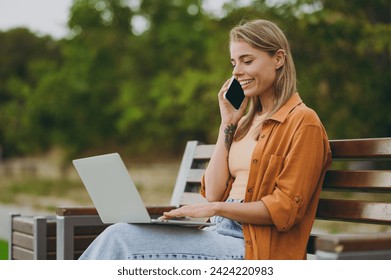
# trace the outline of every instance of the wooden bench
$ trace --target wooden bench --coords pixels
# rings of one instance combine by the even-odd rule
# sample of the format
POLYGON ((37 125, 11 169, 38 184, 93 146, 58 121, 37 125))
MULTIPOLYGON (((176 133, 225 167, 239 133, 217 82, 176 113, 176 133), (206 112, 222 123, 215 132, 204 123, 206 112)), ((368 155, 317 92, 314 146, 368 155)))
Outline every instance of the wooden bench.
MULTIPOLYGON (((326 174, 320 202, 316 217, 315 226, 319 223, 341 223, 346 224, 341 233, 334 234, 319 230, 314 227, 314 231, 309 240, 307 248, 308 254, 315 255, 317 259, 391 259, 391 138, 374 138, 366 139, 329 140, 333 155, 333 164, 326 174), (355 230, 352 224, 377 225, 383 227, 368 233, 355 230)), ((94 208, 58 207, 57 212, 57 259, 77 259, 92 241, 107 225, 102 224, 94 208)), ((196 202, 206 202, 199 193, 200 181, 214 149, 214 145, 205 145, 195 141, 189 141, 185 150, 172 196, 170 206, 147 208, 151 214, 159 214, 171 208, 196 202)))
POLYGON ((321 198, 318 208, 316 218, 318 220, 338 221, 347 224, 348 232, 315 236, 312 240, 316 245, 312 245, 318 259, 391 259, 391 138, 374 138, 370 139, 331 140, 330 144, 332 152, 333 164, 326 174, 323 186, 321 198), (358 223, 368 225, 380 225, 383 232, 359 233, 354 232, 352 223, 358 223))
POLYGON ((50 217, 36 216, 22 216, 18 214, 10 214, 10 227, 11 229, 9 239, 9 259, 14 260, 37 260, 56 259, 56 221, 55 216, 50 217))

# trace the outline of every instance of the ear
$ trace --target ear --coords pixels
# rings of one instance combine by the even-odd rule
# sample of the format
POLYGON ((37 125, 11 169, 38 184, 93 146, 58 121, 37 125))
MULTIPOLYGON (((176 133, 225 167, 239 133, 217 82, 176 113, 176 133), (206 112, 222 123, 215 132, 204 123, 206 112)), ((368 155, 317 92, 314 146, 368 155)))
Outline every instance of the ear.
POLYGON ((283 49, 279 49, 275 54, 275 58, 276 70, 280 69, 285 63, 285 58, 286 54, 284 50, 283 49))

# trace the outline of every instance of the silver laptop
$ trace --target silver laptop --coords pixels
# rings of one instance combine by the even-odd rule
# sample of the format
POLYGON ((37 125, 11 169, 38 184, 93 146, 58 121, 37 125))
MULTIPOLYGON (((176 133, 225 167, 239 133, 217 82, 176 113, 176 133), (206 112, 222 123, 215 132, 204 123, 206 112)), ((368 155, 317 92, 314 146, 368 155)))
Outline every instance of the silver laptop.
POLYGON ((123 161, 118 153, 101 155, 73 160, 73 163, 82 181, 86 188, 103 223, 116 223, 120 222, 131 223, 144 223, 165 224, 195 226, 208 226, 213 225, 213 223, 197 220, 186 219, 182 220, 178 220, 172 219, 168 220, 152 219, 148 212, 130 175, 123 161))

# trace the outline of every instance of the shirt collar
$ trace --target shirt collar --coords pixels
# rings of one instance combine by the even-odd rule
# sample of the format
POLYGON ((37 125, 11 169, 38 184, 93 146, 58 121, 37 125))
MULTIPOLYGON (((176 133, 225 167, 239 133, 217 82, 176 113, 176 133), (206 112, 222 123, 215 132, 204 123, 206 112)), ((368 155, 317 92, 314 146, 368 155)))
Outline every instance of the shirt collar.
POLYGON ((297 106, 302 103, 302 101, 298 93, 296 91, 290 98, 279 110, 270 117, 270 119, 275 120, 282 123, 284 122, 290 112, 297 106))

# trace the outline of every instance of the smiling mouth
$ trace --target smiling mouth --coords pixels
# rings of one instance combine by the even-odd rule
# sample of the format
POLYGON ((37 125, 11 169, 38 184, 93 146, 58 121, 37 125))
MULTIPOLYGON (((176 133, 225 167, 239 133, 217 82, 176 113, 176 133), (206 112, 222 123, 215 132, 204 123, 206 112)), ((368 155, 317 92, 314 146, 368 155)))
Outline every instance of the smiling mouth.
POLYGON ((247 80, 244 80, 240 81, 240 84, 242 87, 247 85, 253 82, 255 79, 251 79, 247 80))

